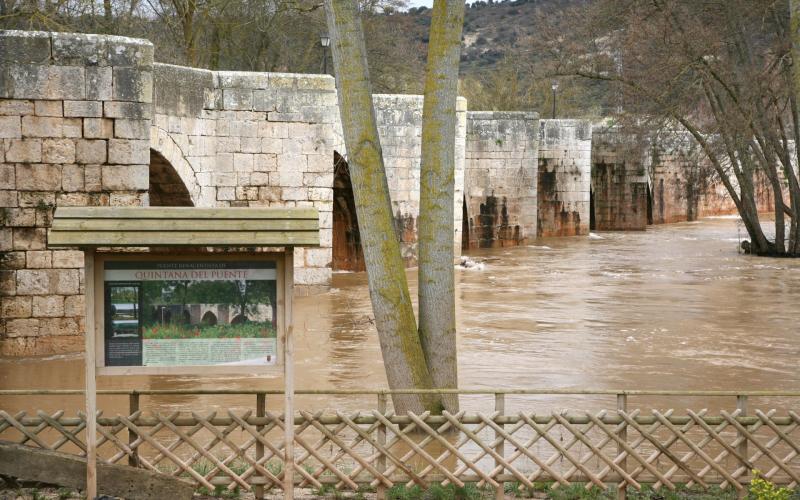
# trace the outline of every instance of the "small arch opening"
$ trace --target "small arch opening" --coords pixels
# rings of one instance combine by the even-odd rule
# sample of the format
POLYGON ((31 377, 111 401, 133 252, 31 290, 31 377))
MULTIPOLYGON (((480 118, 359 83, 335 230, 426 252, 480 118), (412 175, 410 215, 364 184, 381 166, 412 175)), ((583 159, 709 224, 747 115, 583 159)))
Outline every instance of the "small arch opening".
POLYGON ((347 162, 339 153, 334 151, 333 217, 332 252, 332 260, 333 270, 342 270, 359 272, 366 270, 361 242, 351 179, 347 162))
POLYGON ((464 195, 462 205, 462 245, 461 243, 462 250, 468 250, 470 247, 470 228, 468 210, 466 198, 464 195))
POLYGON ((202 317, 201 322, 203 325, 212 326, 216 325, 218 322, 217 316, 211 311, 209 309, 202 317))
POLYGON ((149 180, 149 202, 150 206, 194 206, 191 196, 186 186, 178 174, 175 169, 165 157, 151 148, 150 153, 149 180))

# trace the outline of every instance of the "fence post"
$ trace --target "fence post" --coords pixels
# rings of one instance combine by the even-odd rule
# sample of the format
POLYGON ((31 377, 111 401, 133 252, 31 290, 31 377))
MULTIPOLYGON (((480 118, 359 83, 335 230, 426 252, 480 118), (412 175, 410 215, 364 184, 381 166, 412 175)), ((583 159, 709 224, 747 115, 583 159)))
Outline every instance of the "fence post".
MULTIPOLYGON (((377 396, 378 400, 378 404, 377 409, 382 415, 386 415, 387 405, 387 395, 380 391, 377 396)), ((377 429, 377 442, 381 447, 385 447, 387 437, 385 424, 380 424, 377 429)), ((384 453, 380 452, 377 461, 377 469, 380 473, 384 473, 386 470, 386 457, 384 453)), ((386 487, 379 481, 376 492, 376 496, 377 500, 385 500, 386 496, 386 487)))
MULTIPOLYGON (((256 410, 256 417, 264 417, 266 409, 266 393, 257 393, 256 410)), ((257 462, 264 456, 264 446, 259 439, 257 442, 256 440, 255 454, 255 458, 257 462)), ((264 485, 256 485, 254 489, 255 499, 262 499, 264 495, 264 485)), ((263 430, 264 426, 257 424, 256 429, 259 433, 263 430)))
MULTIPOLYGON (((623 412, 627 413, 628 408, 627 405, 627 394, 623 393, 619 393, 617 396, 617 410, 623 412)), ((618 486, 617 493, 618 500, 625 500, 627 496, 627 483, 622 479, 618 486)), ((619 432, 618 437, 623 441, 627 443, 627 424, 625 423, 619 432)), ((619 465, 621 469, 627 472, 627 453, 619 465)), ((618 442, 617 451, 618 456, 626 452, 621 444, 618 442)))
MULTIPOLYGON (((129 393, 129 403, 128 418, 140 409, 140 394, 135 390, 129 393)), ((133 455, 128 457, 128 465, 132 467, 138 467, 139 465, 138 448, 133 450, 133 455)), ((128 440, 129 446, 133 444, 137 437, 132 430, 128 429, 128 440)))
POLYGON ((293 272, 294 266, 294 248, 286 247, 283 261, 284 283, 284 319, 283 323, 284 333, 283 351, 284 359, 284 445, 283 496, 285 500, 294 500, 294 471, 295 464, 294 459, 295 433, 294 420, 294 351, 292 311, 294 278, 293 272))
MULTIPOLYGON (((500 416, 504 416, 505 410, 505 393, 495 393, 495 411, 499 413, 500 416)), ((504 440, 499 432, 495 430, 495 440, 500 440, 499 444, 496 446, 495 451, 500 457, 504 457, 504 440)), ((495 500, 503 500, 505 496, 504 491, 504 482, 497 480, 498 486, 495 491, 495 500)), ((502 465, 499 461, 495 459, 495 468, 502 465)), ((506 469, 502 468, 499 472, 497 477, 504 473, 506 469)), ((504 424, 498 423, 499 427, 504 428, 504 424)))
MULTIPOLYGON (((748 457, 748 443, 747 436, 741 432, 737 430, 737 439, 741 439, 741 441, 737 447, 737 452, 746 460, 748 457)), ((748 397, 745 395, 737 395, 737 408, 740 412, 739 417, 747 416, 747 407, 748 397)), ((747 470, 747 465, 743 461, 741 466, 745 468, 745 473, 740 478, 740 483, 748 479, 751 471, 747 470)), ((740 490, 739 497, 743 498, 746 494, 745 490, 740 490)))

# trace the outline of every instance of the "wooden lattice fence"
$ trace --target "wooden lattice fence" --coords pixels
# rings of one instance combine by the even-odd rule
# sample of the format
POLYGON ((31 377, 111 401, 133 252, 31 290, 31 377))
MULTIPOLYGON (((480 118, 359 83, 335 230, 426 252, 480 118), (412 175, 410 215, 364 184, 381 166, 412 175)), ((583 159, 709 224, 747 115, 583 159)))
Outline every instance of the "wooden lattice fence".
MULTIPOLYGON (((672 489, 679 485, 744 489, 756 469, 768 480, 794 488, 800 483, 800 416, 791 409, 748 408, 747 396, 730 393, 705 393, 709 396, 738 396, 729 410, 659 410, 651 408, 628 408, 627 393, 617 394, 617 407, 598 411, 505 411, 505 395, 497 392, 493 409, 438 415, 408 413, 400 415, 387 409, 387 392, 377 393, 377 408, 359 411, 299 411, 293 416, 294 484, 303 487, 355 490, 368 485, 381 493, 396 484, 418 485, 425 488, 434 483, 462 485, 472 483, 502 491, 505 482, 531 487, 544 481, 565 485, 576 483, 603 488, 651 486, 672 489)), ((98 459, 111 463, 128 464, 190 479, 200 487, 254 490, 258 494, 283 486, 285 434, 283 415, 265 410, 265 393, 252 391, 257 401, 253 410, 181 411, 140 411, 140 395, 193 393, 189 391, 151 391, 130 394, 130 411, 114 415, 98 414, 98 459)), ((85 416, 32 410, 12 413, 0 408, 0 439, 25 445, 85 455, 85 416)), ((0 395, 27 395, 26 404, 36 405, 36 397, 47 391, 0 391, 0 395)), ((702 393, 663 393, 699 397, 702 393)), ((229 391, 201 391, 207 395, 229 391)), ((757 395, 800 396, 762 393, 757 395)), ((49 391, 64 394, 71 391, 49 391)))

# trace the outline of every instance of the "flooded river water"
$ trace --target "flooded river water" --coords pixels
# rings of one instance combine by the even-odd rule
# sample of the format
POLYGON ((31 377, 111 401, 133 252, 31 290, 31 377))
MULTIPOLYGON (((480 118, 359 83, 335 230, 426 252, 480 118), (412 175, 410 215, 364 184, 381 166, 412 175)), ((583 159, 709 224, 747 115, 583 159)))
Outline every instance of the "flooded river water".
MULTIPOLYGON (((651 227, 645 232, 611 232, 582 237, 539 240, 528 246, 466 252, 472 257, 485 260, 484 269, 456 271, 460 386, 466 388, 684 389, 701 390, 800 390, 800 260, 751 257, 737 253, 738 229, 736 220, 723 218, 651 227)), ((380 389, 386 385, 364 274, 335 274, 331 292, 297 300, 295 313, 297 388, 302 389, 380 389)), ((74 355, 54 358, 0 361, 0 385, 4 388, 82 388, 83 358, 74 355)), ((99 388, 167 389, 172 388, 281 388, 281 379, 229 377, 160 377, 101 378, 99 388)), ((145 406, 171 407, 204 406, 252 407, 254 397, 184 397, 152 398, 145 406)), ((374 407, 374 397, 315 397, 300 398, 298 404, 319 407, 374 407)), ((81 398, 45 398, 36 400, 37 409, 79 409, 81 398)), ((614 400, 598 396, 578 402, 577 397, 559 401, 558 406, 597 406, 614 400)), ((4 410, 31 409, 31 401, 16 397, 0 400, 4 410)), ((99 404, 114 413, 127 402, 127 398, 108 397, 99 404)), ((533 405, 549 404, 546 397, 528 398, 533 405)), ((477 407, 479 398, 465 397, 462 404, 477 407)), ((407 273, 415 296, 416 269, 407 273)))

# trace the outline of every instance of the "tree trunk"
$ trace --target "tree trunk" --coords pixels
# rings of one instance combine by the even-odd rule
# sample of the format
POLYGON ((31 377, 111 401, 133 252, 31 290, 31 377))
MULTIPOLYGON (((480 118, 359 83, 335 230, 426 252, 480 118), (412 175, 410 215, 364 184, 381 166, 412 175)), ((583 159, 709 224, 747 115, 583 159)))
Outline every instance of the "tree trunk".
MULTIPOLYGON (((795 143, 795 159, 800 163, 800 128, 800 113, 797 103, 800 98, 800 0, 789 0, 790 19, 789 28, 789 33, 791 45, 792 74, 791 97, 792 120, 795 143)), ((800 174, 800 166, 794 169, 786 168, 792 172, 787 172, 790 183, 791 194, 790 201, 793 213, 792 222, 792 234, 790 238, 790 251, 794 254, 800 254, 800 220, 800 207, 796 204, 800 203, 800 188, 796 180, 800 174)))
MULTIPOLYGON (((433 385, 423 352, 417 329, 398 241, 396 237, 389 193, 375 118, 362 26, 357 11, 357 2, 350 0, 325 0, 325 8, 332 49, 344 139, 348 155, 347 160, 350 171, 362 245, 367 272, 371 300, 389 386, 393 389, 411 388, 430 389, 433 385)), ((392 397, 396 412, 434 410, 441 406, 441 398, 433 395, 399 395, 392 397)))
MULTIPOLYGON (((749 153, 746 149, 740 149, 737 153, 743 164, 742 171, 737 177, 739 185, 743 210, 740 210, 740 215, 745 226, 751 238, 751 245, 752 253, 759 255, 769 255, 773 253, 775 248, 773 243, 769 241, 763 231, 761 224, 756 202, 755 191, 753 180, 755 170, 751 163, 751 159, 749 153)), ((735 159, 729 158, 732 162, 735 159)))
MULTIPOLYGON (((454 194, 456 113, 459 61, 465 4, 464 0, 434 0, 428 48, 428 58, 424 92, 421 157, 420 192, 420 213, 418 221, 419 333, 426 359, 436 388, 457 388, 457 358, 454 286, 454 194)), ((458 411, 458 395, 450 394, 443 397, 444 408, 453 413, 458 411)))
POLYGON ((111 32, 112 28, 111 26, 113 19, 113 15, 112 4, 111 0, 103 0, 104 14, 104 20, 105 24, 104 28, 107 32, 111 32))
POLYGON ((221 41, 222 35, 221 36, 219 24, 214 24, 211 39, 211 45, 209 51, 209 69, 214 70, 220 70, 221 41))
POLYGON ((186 59, 186 64, 190 66, 197 66, 196 37, 194 30, 194 17, 196 9, 196 4, 192 1, 176 0, 172 0, 173 5, 180 22, 184 54, 186 59))

